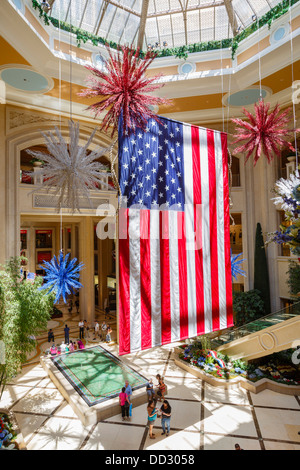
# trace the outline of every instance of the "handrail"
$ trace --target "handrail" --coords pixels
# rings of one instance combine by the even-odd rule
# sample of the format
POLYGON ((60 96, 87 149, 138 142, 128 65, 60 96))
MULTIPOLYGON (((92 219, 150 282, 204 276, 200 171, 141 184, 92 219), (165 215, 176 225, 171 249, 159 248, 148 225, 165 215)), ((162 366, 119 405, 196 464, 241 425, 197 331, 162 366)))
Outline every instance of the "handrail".
POLYGON ((300 315, 300 301, 285 308, 267 315, 263 317, 258 318, 237 328, 225 331, 217 338, 211 339, 212 343, 216 343, 216 345, 226 344, 230 342, 249 335, 258 331, 272 326, 271 321, 268 325, 268 320, 274 319, 273 325, 279 323, 279 321, 285 321, 289 318, 286 318, 279 320, 279 316, 291 316, 300 315), (257 326, 259 328, 252 328, 257 326), (264 321, 266 323, 263 325, 264 321))

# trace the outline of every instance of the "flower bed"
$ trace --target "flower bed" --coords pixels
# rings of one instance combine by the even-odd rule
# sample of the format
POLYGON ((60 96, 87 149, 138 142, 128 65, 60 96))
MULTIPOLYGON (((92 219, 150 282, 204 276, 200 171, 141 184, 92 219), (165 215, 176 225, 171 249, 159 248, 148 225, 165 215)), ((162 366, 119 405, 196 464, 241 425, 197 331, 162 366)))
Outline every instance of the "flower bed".
POLYGON ((279 354, 258 360, 248 364, 244 361, 240 360, 232 360, 227 356, 219 352, 208 349, 203 349, 200 342, 195 342, 191 344, 184 344, 178 348, 183 351, 179 353, 179 359, 193 366, 218 379, 222 379, 227 381, 242 377, 254 383, 264 378, 283 384, 296 386, 300 385, 300 368, 290 362, 289 358, 293 351, 279 354))
POLYGON ((18 433, 16 425, 13 420, 11 415, 8 413, 0 412, 0 450, 19 450, 19 445, 17 441, 18 433))
POLYGON ((246 377, 247 373, 247 366, 245 362, 240 360, 230 361, 229 357, 218 352, 208 349, 203 349, 200 343, 196 342, 190 345, 186 344, 179 347, 182 351, 179 355, 180 359, 194 366, 215 377, 215 378, 227 380, 235 379, 240 376, 246 377))

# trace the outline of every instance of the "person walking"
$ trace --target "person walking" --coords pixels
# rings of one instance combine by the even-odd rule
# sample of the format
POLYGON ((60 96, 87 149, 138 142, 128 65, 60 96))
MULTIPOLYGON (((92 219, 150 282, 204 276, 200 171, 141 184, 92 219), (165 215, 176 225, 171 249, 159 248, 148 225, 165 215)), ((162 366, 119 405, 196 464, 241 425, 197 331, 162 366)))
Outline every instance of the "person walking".
POLYGON ((128 397, 129 402, 131 403, 132 389, 131 385, 130 385, 128 380, 126 380, 125 383, 125 391, 128 397))
POLYGON ((158 392, 157 390, 158 400, 160 401, 164 400, 164 396, 166 391, 166 387, 163 378, 159 375, 161 374, 157 374, 156 377, 158 381, 158 392))
POLYGON ((162 435, 166 434, 167 438, 169 436, 170 430, 171 411, 171 407, 168 401, 166 400, 164 400, 160 410, 161 412, 160 417, 161 415, 161 419, 162 431, 163 429, 162 435))
POLYGON ((123 421, 127 419, 129 419, 129 409, 130 403, 128 399, 128 397, 125 391, 125 387, 123 387, 121 392, 119 395, 119 401, 121 408, 122 415, 122 419, 123 421))
POLYGON ((78 298, 75 302, 76 310, 77 315, 79 312, 79 306, 80 304, 78 298))
POLYGON ((69 342, 69 335, 70 329, 66 323, 64 330, 65 343, 68 344, 69 342))
POLYGON ((112 330, 110 326, 111 325, 107 325, 106 336, 106 342, 109 343, 111 342, 111 336, 112 330))
POLYGON ((105 320, 103 320, 101 327, 101 337, 102 341, 105 341, 106 340, 107 330, 107 325, 105 320))
POLYGON ((84 337, 84 323, 81 319, 78 325, 79 327, 79 339, 83 339, 84 337))
POLYGON ((146 385, 146 391, 148 396, 148 400, 155 400, 155 393, 152 379, 149 379, 149 380, 146 385))
POLYGON ((88 340, 89 338, 89 331, 90 329, 89 324, 85 319, 84 321, 85 336, 88 340))
POLYGON ((68 310, 70 315, 72 313, 73 305, 73 303, 72 298, 69 303, 68 310))
POLYGON ((92 339, 96 340, 99 336, 99 331, 100 327, 98 321, 95 322, 94 331, 94 338, 92 339))
POLYGON ((54 336, 53 330, 51 328, 48 333, 48 342, 51 343, 51 342, 53 343, 55 341, 54 336))
POLYGON ((156 407, 155 408, 155 404, 154 400, 150 400, 148 403, 147 409, 148 417, 147 425, 149 426, 149 435, 150 439, 155 439, 155 435, 153 432, 153 428, 155 421, 156 420, 158 411, 156 407))

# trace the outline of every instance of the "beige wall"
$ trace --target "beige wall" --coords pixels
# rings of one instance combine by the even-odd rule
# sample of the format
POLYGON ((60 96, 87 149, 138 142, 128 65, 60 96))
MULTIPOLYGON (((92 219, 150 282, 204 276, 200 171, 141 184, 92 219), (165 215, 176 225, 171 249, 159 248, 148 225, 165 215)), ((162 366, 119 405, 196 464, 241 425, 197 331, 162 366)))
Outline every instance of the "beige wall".
POLYGON ((6 236, 5 227, 6 229, 5 217, 6 209, 5 211, 6 199, 6 184, 5 177, 6 167, 5 163, 6 159, 5 134, 5 105, 0 104, 0 215, 2 223, 0 225, 0 264, 4 264, 6 257, 5 249, 6 243, 6 236))

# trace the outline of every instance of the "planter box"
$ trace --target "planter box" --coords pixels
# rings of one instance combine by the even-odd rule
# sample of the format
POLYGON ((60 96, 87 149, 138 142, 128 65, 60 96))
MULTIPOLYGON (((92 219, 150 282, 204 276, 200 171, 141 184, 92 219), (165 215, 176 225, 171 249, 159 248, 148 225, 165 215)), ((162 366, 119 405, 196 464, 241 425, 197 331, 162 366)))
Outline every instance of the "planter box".
MULTIPOLYGON (((268 389, 278 393, 296 396, 300 395, 300 386, 277 383, 267 378, 263 378, 254 383, 241 376, 233 379, 226 380, 217 378, 194 366, 178 358, 175 359, 175 364, 195 376, 215 387, 222 387, 225 389, 230 389, 243 388, 253 393, 257 394, 266 389, 268 389)), ((176 347, 173 352, 178 353, 182 353, 182 349, 176 347)))
POLYGON ((19 428, 17 421, 13 412, 3 408, 0 408, 0 414, 4 414, 8 415, 9 418, 11 423, 12 423, 14 430, 17 434, 17 436, 13 443, 17 443, 19 450, 27 450, 26 447, 25 440, 24 442, 23 436, 19 428))

